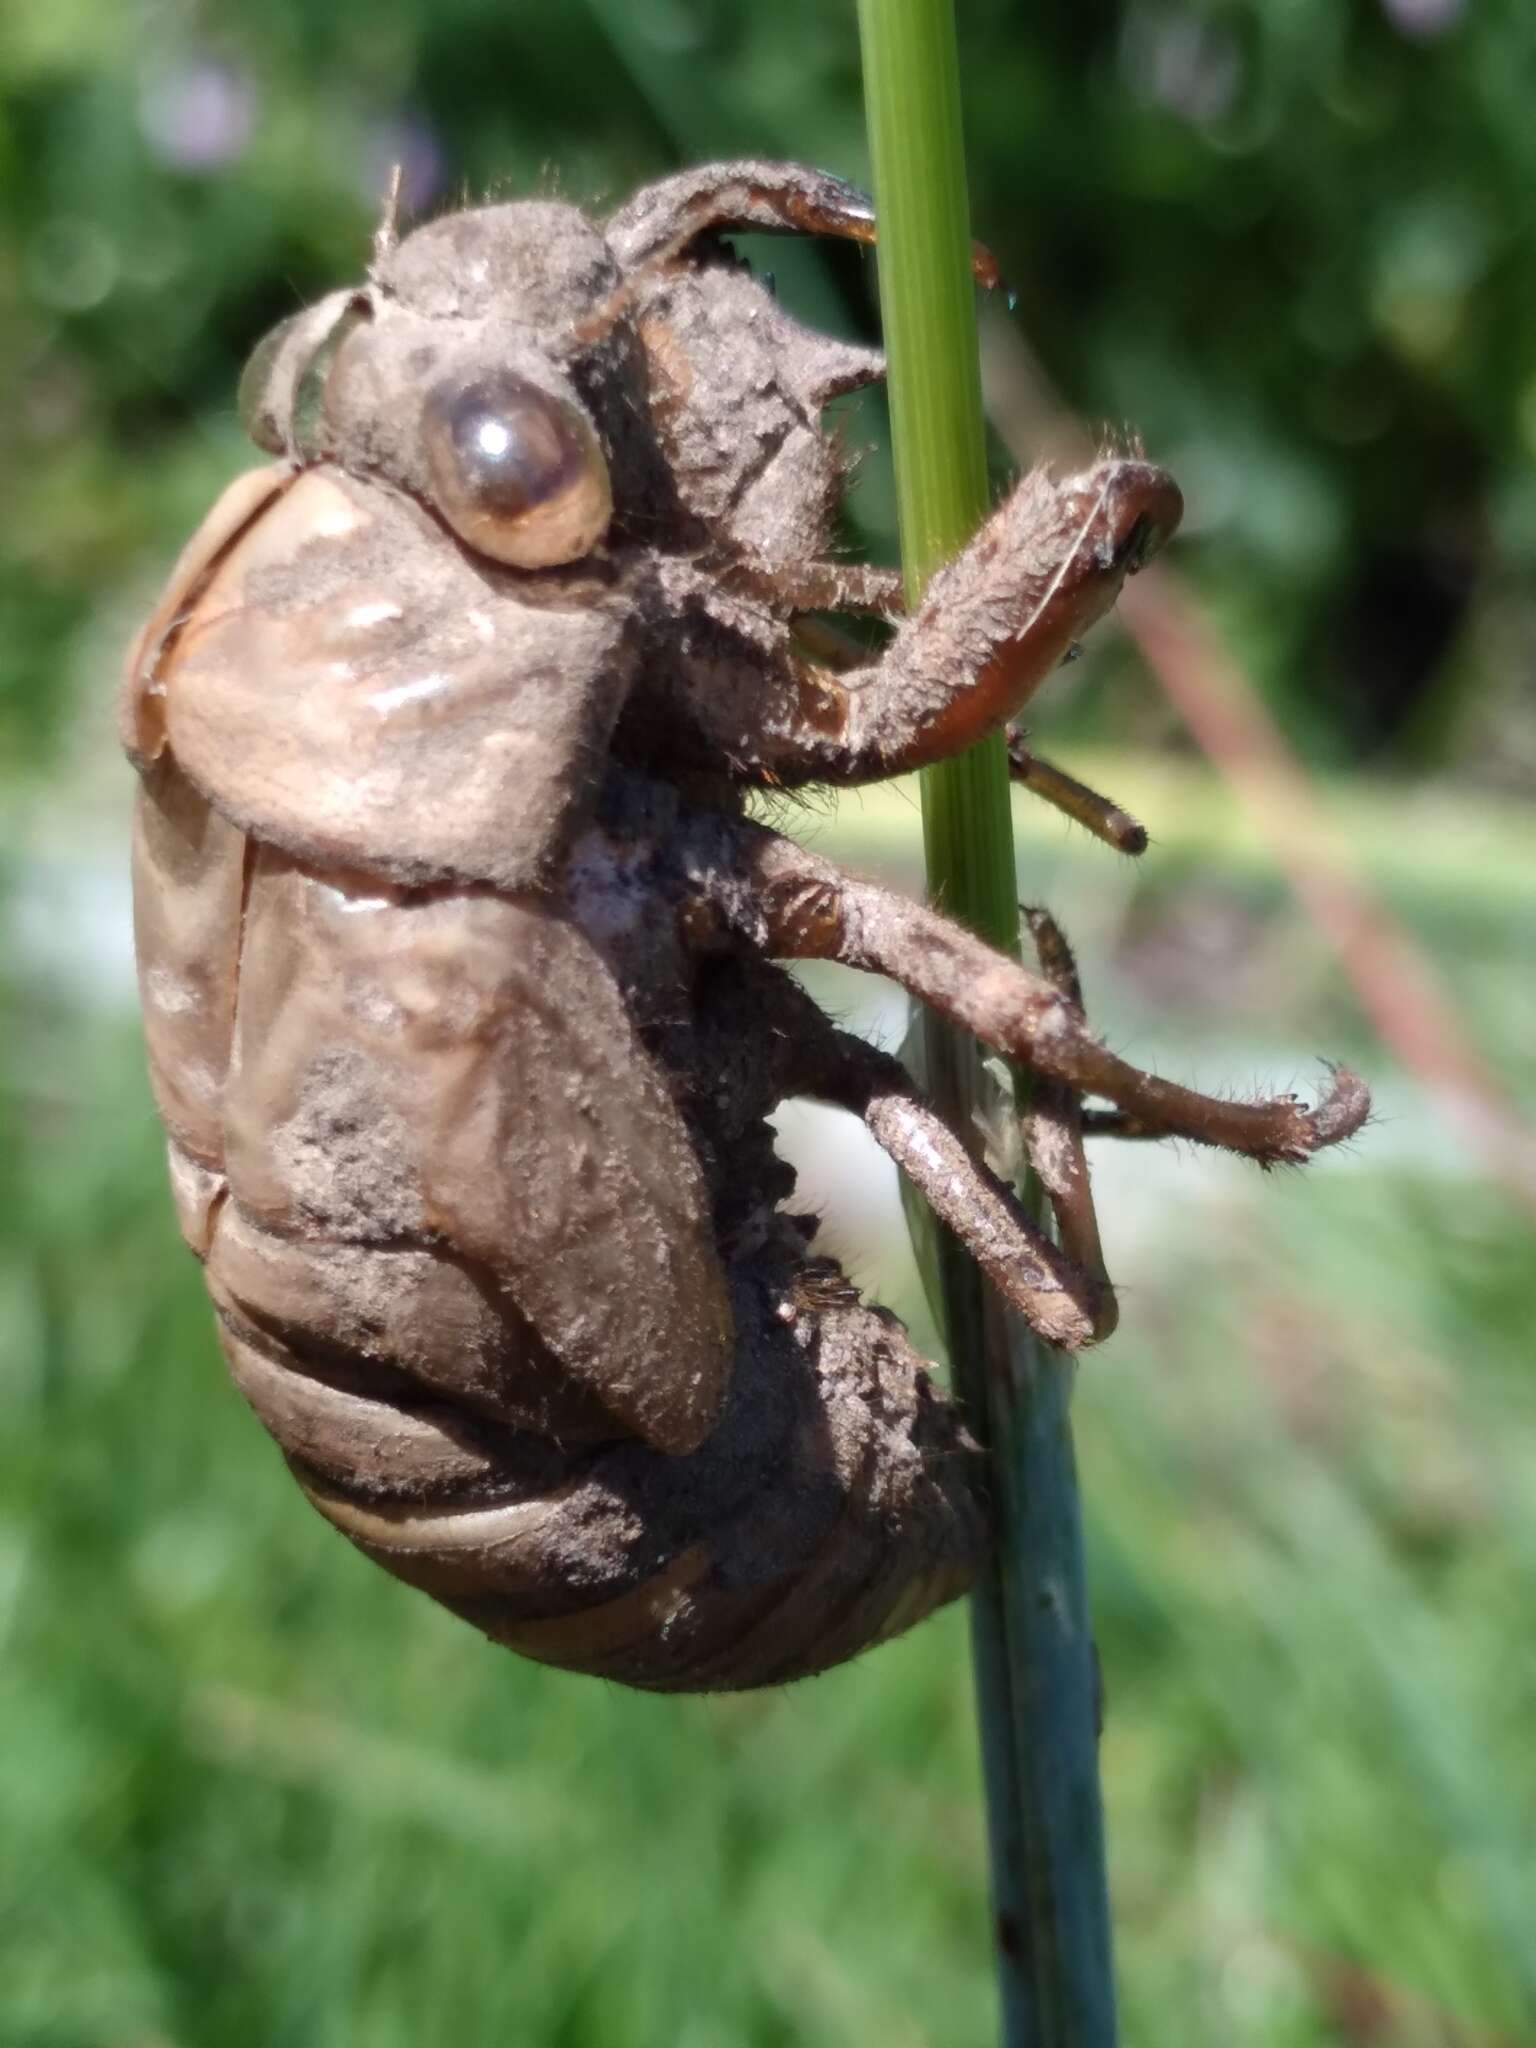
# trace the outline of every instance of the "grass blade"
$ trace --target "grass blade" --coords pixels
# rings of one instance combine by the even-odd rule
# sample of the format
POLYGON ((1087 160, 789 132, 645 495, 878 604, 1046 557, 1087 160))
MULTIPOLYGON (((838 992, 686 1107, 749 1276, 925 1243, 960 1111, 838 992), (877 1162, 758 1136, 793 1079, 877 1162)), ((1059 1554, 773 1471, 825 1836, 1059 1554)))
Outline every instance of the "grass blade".
MULTIPOLYGON (((1094 1714, 1095 1679, 1069 1418, 1070 1368, 1000 1309, 954 1242, 941 1245, 943 1312, 956 1384, 991 1452, 999 1545, 973 1601, 973 1640, 1006 2048, 1113 2048, 1114 1997, 1094 1714)), ((972 535, 988 505, 952 0, 858 0, 867 112, 880 230, 880 279, 904 568, 909 602, 915 602, 930 575, 972 535)), ((994 945, 1017 952, 1018 921, 1007 772, 1000 738, 922 775, 924 829, 930 896, 994 945)), ((925 1021, 927 1079, 936 1104, 959 1131, 996 1106, 974 1045, 931 1016, 925 1021)))

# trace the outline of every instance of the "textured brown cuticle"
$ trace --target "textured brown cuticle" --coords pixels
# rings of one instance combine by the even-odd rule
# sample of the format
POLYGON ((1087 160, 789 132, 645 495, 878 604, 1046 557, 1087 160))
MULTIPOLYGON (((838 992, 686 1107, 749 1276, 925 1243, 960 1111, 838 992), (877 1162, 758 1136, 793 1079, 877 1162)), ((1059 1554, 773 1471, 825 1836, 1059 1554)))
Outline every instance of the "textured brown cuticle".
MULTIPOLYGON (((832 529, 844 468, 821 408, 882 374, 880 355, 802 329, 722 246, 732 227, 873 237, 869 202, 834 177, 789 164, 708 165, 642 190, 604 224, 551 200, 466 210, 379 245, 368 282, 288 324, 251 370, 242 405, 278 464, 232 485, 187 549, 128 662, 123 733, 140 773, 134 903, 146 1039, 182 1232, 203 1263, 229 1368, 319 1513, 388 1569, 527 1656, 653 1690, 709 1690, 778 1683, 847 1659, 966 1590, 987 1539, 975 1446, 898 1323, 814 1252, 767 1119, 787 1094, 820 1096, 860 1117, 1010 1302, 1057 1346, 1086 1346, 1112 1324, 1080 1134, 1186 1137, 1291 1162, 1359 1128, 1365 1090, 1339 1069, 1321 1106, 1209 1099, 1121 1062, 1090 1031, 1062 936, 1035 914, 1044 972, 1032 973, 933 912, 855 877, 744 816, 751 788, 867 780, 931 760, 1008 721, 1179 517, 1177 488, 1142 457, 1110 452, 1076 476, 1026 476, 907 618, 892 573, 836 561, 832 529), (1027 1136, 1060 1221, 1055 1244, 892 1059, 837 1030, 774 958, 830 958, 887 975, 1044 1079, 1027 1136), (463 476, 461 418, 442 392, 490 419, 532 406, 516 477, 463 476), (885 612, 893 635, 880 656, 852 652, 805 612, 885 612), (537 554, 501 544, 551 511, 537 554), (328 337, 322 407, 305 395, 328 337)), ((1126 844, 1124 813, 1027 754, 1029 786, 1126 844)))

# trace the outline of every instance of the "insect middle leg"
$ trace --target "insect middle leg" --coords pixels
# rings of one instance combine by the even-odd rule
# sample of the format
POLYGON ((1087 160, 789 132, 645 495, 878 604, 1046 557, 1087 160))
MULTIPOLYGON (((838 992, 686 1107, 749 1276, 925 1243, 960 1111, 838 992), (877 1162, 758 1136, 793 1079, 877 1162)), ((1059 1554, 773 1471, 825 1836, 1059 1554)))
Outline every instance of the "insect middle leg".
POLYGON ((1046 977, 1031 972, 938 913, 848 873, 766 828, 726 813, 693 813, 687 843, 677 849, 691 866, 693 885, 730 929, 769 957, 830 959, 887 976, 970 1031, 982 1042, 1077 1092, 1104 1097, 1150 1134, 1181 1137, 1251 1156, 1264 1165, 1299 1162, 1358 1131, 1369 1111, 1369 1092, 1355 1074, 1336 1066, 1324 1098, 1310 1111, 1291 1094, 1250 1102, 1212 1097, 1144 1072, 1112 1053, 1090 1030, 1080 1007, 1046 977))

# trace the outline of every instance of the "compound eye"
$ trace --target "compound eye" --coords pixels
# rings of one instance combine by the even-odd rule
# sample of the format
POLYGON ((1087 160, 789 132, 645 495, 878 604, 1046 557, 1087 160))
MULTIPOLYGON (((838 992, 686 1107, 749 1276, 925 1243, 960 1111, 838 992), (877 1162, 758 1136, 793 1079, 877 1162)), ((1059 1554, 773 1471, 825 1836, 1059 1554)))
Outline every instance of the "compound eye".
POLYGON ((240 377, 237 396, 237 409, 241 423, 251 440, 266 452, 278 455, 284 454, 284 439, 273 396, 274 374, 281 354, 303 316, 295 315, 284 320, 264 336, 248 359, 240 377))
POLYGON ((588 553, 606 530, 612 514, 611 486, 604 457, 590 425, 576 408, 508 370, 463 381, 449 379, 431 390, 422 409, 422 447, 436 506, 461 539, 481 553, 510 566, 533 569, 573 562, 588 553))
POLYGON ((332 367, 346 339, 372 316, 366 296, 339 294, 281 322, 256 346, 241 375, 236 403, 242 424, 255 444, 274 455, 296 453, 307 461, 317 459, 327 453, 329 441, 324 414, 325 395, 332 367))

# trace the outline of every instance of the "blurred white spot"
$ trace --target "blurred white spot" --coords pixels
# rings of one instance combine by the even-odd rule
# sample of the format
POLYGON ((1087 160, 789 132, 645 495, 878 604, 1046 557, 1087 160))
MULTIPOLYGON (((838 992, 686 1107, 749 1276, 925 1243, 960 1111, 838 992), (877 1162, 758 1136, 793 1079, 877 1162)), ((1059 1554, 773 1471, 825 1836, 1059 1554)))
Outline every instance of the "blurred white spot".
POLYGON ((377 711, 382 718, 400 709, 402 705, 420 705, 454 687, 451 681, 435 669, 430 676, 416 676, 412 682, 399 682, 387 690, 375 690, 369 701, 369 711, 377 711))
POLYGON ((400 605, 387 600, 372 600, 355 605, 346 615, 345 623, 348 628, 362 630, 378 624, 399 619, 403 615, 400 605))
POLYGON ((147 65, 141 74, 138 102, 139 126, 151 153, 173 169, 203 173, 226 165, 241 156, 251 137, 257 112, 257 95, 248 73, 223 60, 208 55, 147 65))
POLYGON ((1382 9, 1388 20, 1405 35, 1418 40, 1430 40, 1444 34, 1459 21, 1465 10, 1465 0, 1382 0, 1382 9))
POLYGON ((1121 43, 1121 69, 1129 85, 1142 99, 1162 106, 1190 123, 1203 126, 1218 122, 1233 110, 1242 84, 1244 62, 1235 36, 1218 24, 1182 11, 1143 5, 1128 16, 1121 43))
POLYGON ((32 239, 26 253, 26 277, 34 299, 58 312, 83 313, 100 304, 110 293, 119 277, 119 261, 115 246, 95 222, 61 216, 44 224, 32 239))

